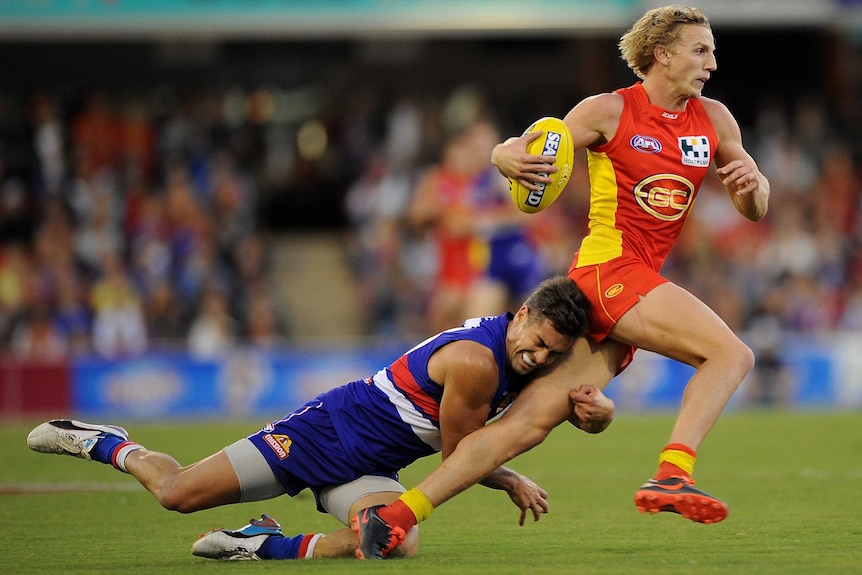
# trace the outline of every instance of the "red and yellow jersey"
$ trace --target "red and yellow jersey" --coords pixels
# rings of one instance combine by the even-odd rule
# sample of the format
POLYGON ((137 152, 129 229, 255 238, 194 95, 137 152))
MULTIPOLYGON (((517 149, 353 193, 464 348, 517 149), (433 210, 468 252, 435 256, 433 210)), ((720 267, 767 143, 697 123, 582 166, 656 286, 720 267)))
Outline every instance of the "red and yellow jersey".
POLYGON ((610 141, 587 149, 588 163, 591 186, 588 236, 584 237, 574 267, 601 264, 623 255, 635 257, 658 272, 678 237, 713 158, 718 142, 715 130, 701 101, 695 98, 689 100, 685 110, 670 112, 651 104, 640 82, 633 86, 615 91, 624 98, 624 106, 616 133, 610 141))

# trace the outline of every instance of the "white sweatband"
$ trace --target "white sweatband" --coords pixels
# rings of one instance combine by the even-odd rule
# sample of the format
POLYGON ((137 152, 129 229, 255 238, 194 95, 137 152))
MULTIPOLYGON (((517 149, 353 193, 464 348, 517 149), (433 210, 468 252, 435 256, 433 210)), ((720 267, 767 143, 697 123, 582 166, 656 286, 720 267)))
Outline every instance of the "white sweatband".
POLYGON ((128 473, 125 464, 126 459, 129 453, 136 450, 143 449, 143 446, 134 442, 129 442, 120 447, 115 456, 115 467, 123 472, 128 473))
POLYGON ((304 558, 309 559, 313 558, 313 553, 317 543, 321 538, 325 536, 323 533, 317 533, 311 537, 311 539, 308 544, 304 558))

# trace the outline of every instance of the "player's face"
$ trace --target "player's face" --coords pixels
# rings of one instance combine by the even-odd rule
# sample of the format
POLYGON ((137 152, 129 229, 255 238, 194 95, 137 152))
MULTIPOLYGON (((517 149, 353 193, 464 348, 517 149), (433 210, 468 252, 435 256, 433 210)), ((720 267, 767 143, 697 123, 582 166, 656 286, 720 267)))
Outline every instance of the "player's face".
POLYGON ((715 56, 715 44, 711 29, 700 25, 683 25, 679 31, 679 39, 673 46, 669 47, 670 61, 667 71, 669 78, 683 98, 700 97, 705 84, 709 80, 711 72, 717 70, 717 64, 715 56))
POLYGON ((515 316, 512 328, 507 335, 507 350, 511 368, 517 373, 523 375, 541 367, 551 364, 568 350, 574 344, 574 339, 559 333, 548 320, 543 319, 530 321, 527 307, 522 307, 515 316))

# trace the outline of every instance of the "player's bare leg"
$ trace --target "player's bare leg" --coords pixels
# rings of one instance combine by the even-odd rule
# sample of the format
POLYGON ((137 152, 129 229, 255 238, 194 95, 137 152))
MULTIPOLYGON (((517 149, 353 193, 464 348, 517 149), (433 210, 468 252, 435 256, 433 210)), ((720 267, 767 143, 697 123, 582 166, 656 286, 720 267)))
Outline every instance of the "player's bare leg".
POLYGON ((145 449, 141 449, 128 455, 125 462, 126 470, 138 480, 159 502, 164 508, 182 513, 189 513, 222 505, 240 502, 240 486, 233 468, 226 454, 221 451, 189 466, 182 467, 171 455, 145 449))
POLYGON ((132 475, 167 509, 186 513, 239 501, 240 491, 237 477, 226 455, 220 452, 190 466, 182 467, 171 455, 149 450, 129 439, 128 431, 116 425, 92 424, 75 420, 57 419, 41 424, 32 430, 27 438, 28 446, 37 452, 67 455, 111 465, 117 469, 132 475))
POLYGON ((619 341, 637 343, 638 347, 648 349, 695 367, 697 371, 686 387, 678 416, 667 445, 660 456, 658 473, 635 494, 635 503, 642 512, 672 511, 698 522, 711 523, 723 520, 727 515, 727 507, 722 501, 693 487, 692 473, 698 448, 720 416, 732 395, 754 364, 753 353, 712 310, 691 294, 670 282, 654 289, 620 319, 610 334, 619 341))

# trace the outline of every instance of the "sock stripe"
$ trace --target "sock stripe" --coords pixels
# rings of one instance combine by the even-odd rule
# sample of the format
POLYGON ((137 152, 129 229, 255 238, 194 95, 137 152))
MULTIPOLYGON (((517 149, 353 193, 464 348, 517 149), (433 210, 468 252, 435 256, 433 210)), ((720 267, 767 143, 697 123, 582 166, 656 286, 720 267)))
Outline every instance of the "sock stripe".
POLYGON ((669 449, 662 452, 659 459, 659 464, 668 463, 676 466, 690 476, 692 475, 695 462, 695 457, 689 453, 679 450, 673 449, 669 449))
POLYGON ((319 533, 315 534, 307 534, 303 539, 300 545, 298 553, 298 558, 310 559, 313 558, 313 553, 317 543, 324 535, 323 533, 319 533))
POLYGON ((111 464, 117 469, 128 474, 125 464, 126 457, 133 451, 140 449, 143 449, 143 446, 136 442, 130 441, 125 441, 117 445, 113 451, 111 458, 111 464))

